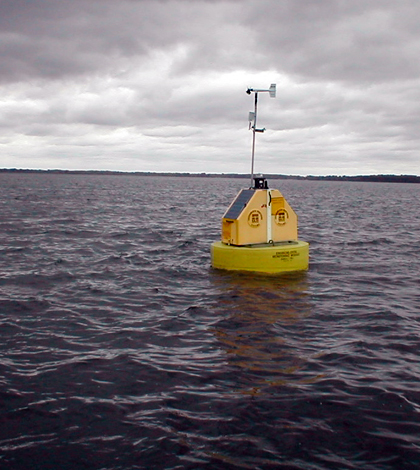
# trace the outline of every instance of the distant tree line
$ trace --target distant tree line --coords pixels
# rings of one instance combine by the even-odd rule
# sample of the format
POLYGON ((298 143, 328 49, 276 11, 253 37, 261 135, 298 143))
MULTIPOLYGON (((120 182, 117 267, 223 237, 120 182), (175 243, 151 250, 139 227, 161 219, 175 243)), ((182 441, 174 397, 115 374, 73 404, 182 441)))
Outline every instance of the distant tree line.
MULTIPOLYGON (((220 178, 242 178, 240 179, 250 178, 250 174, 226 173, 217 174, 213 173, 166 172, 129 172, 101 170, 68 170, 54 169, 50 170, 6 168, 0 169, 0 173, 44 173, 49 174, 102 175, 146 176, 185 177, 220 178)), ((305 180, 330 181, 375 182, 410 183, 420 183, 420 176, 412 175, 395 175, 391 174, 383 175, 335 176, 337 175, 320 176, 315 176, 311 175, 305 176, 275 174, 265 174, 266 179, 282 179, 305 180)))

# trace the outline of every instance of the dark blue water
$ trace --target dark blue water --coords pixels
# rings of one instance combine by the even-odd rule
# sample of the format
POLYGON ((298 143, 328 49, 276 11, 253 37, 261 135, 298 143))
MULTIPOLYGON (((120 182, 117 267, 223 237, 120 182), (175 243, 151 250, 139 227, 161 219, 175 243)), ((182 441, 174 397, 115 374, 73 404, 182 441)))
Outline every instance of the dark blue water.
POLYGON ((98 469, 315 469, 418 469, 420 462, 420 212, 418 208, 420 185, 289 181, 269 182, 283 192, 300 217, 300 237, 311 243, 310 272, 277 277, 213 271, 210 267, 209 244, 219 238, 221 216, 239 189, 248 185, 246 180, 120 176, 2 174, 0 180, 0 468, 17 470, 98 469))

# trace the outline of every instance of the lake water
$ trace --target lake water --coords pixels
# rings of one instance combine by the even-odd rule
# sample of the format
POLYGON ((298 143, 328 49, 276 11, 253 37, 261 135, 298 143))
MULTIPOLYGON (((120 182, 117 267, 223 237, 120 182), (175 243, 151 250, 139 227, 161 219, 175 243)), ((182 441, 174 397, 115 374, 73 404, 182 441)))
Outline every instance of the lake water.
POLYGON ((220 220, 229 203, 248 180, 107 175, 0 174, 0 468, 13 470, 256 469, 316 470, 333 469, 418 469, 420 464, 420 212, 418 208, 420 185, 303 181, 269 181, 271 187, 280 189, 299 216, 300 238, 311 243, 310 271, 276 277, 211 270, 209 245, 220 237, 220 220))

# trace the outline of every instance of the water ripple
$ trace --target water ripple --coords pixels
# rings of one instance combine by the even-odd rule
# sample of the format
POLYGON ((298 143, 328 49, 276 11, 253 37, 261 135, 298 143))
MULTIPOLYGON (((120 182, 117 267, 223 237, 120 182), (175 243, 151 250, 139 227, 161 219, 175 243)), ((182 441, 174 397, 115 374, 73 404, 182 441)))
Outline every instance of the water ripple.
POLYGON ((284 181, 275 182, 299 214, 301 237, 311 243, 310 271, 276 277, 214 271, 209 266, 209 244, 219 237, 220 217, 245 180, 83 175, 13 175, 1 176, 0 267, 0 420, 0 468, 9 469, 187 469, 360 469, 372 470, 417 469, 420 459, 419 325, 419 261, 416 250, 420 239, 417 185, 284 181))

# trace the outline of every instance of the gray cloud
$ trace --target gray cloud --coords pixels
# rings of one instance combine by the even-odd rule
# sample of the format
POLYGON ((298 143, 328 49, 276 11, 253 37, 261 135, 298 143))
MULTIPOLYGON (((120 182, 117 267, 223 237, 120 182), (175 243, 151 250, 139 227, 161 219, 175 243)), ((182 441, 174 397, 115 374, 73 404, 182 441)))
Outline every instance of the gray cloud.
POLYGON ((70 3, 51 0, 12 0, 0 2, 0 127, 0 167, 109 169, 163 171, 249 172, 250 134, 247 130, 247 115, 253 100, 244 92, 248 86, 267 87, 276 81, 278 88, 277 100, 261 94, 259 121, 269 130, 257 140, 258 171, 306 174, 420 173, 418 160, 419 78, 420 28, 417 23, 420 6, 415 0, 354 0, 350 2, 327 0, 194 1, 190 0, 74 0, 70 3))
POLYGON ((361 0, 346 2, 331 0, 300 2, 289 0, 276 3, 265 0, 252 13, 249 23, 254 24, 258 35, 258 42, 270 61, 289 73, 293 73, 313 79, 372 82, 418 77, 419 67, 416 57, 419 46, 419 25, 415 19, 419 11, 419 5, 414 1, 404 1, 396 3, 392 1, 373 0, 368 2, 361 0))

